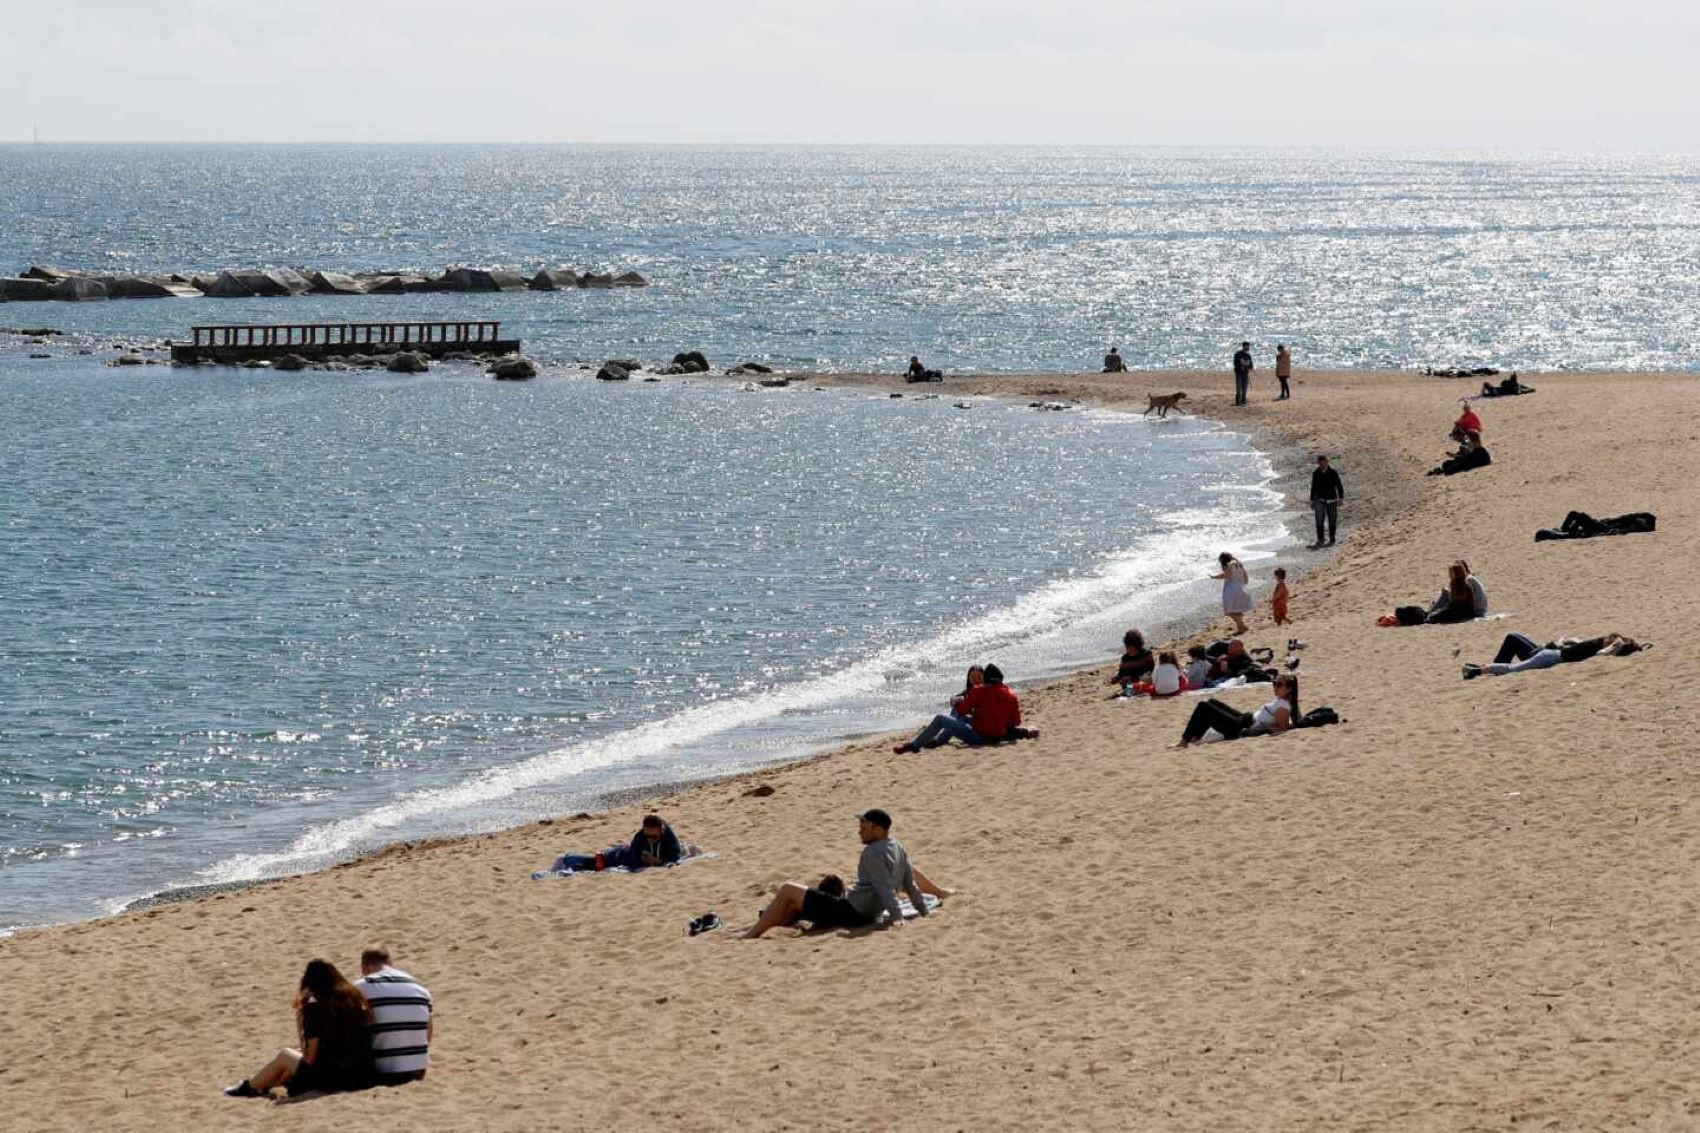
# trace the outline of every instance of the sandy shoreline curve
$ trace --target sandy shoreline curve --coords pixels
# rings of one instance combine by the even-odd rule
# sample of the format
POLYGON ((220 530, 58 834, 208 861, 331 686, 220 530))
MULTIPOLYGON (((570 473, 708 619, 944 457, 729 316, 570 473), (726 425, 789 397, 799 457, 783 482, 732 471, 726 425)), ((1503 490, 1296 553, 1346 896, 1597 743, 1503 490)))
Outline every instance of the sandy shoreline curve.
MULTIPOLYGON (((1186 389, 1197 412, 1280 438, 1280 487, 1293 497, 1309 450, 1335 454, 1348 486, 1338 555, 1295 580, 1291 631, 1254 617, 1253 645, 1304 638, 1303 699, 1347 717, 1337 728, 1173 752, 1188 704, 1106 701, 1105 669, 1073 674, 1025 696, 1038 742, 897 757, 883 739, 645 800, 720 858, 675 871, 530 882, 528 874, 564 848, 594 848, 628 835, 642 806, 385 850, 311 875, 0 940, 11 1025, 0 1038, 0 1085, 11 1121, 29 1129, 366 1125, 596 1129, 641 1122, 675 1128, 1402 1128, 1683 1126, 1694 1119, 1693 873, 1699 776, 1686 757, 1700 714, 1687 638, 1700 628, 1700 605, 1683 569, 1694 560, 1700 375, 1524 375, 1537 395, 1481 404, 1494 465, 1461 477, 1426 479, 1468 382, 1381 373, 1304 374, 1291 402, 1273 403, 1273 380, 1253 380, 1251 406, 1233 409, 1224 374, 1047 375, 952 379, 932 391, 1143 408, 1147 393, 1186 389), (217 1094, 292 1037, 287 998, 308 957, 347 965, 375 938, 433 989, 442 1010, 430 1077, 419 1085, 277 1108, 217 1094), (686 938, 684 923, 707 909, 746 923, 780 881, 853 868, 855 810, 885 805, 917 862, 960 893, 941 915, 893 934, 686 938), (1461 681, 1460 661, 1486 658, 1509 629, 1544 638, 1617 629, 1660 643, 1652 653, 1491 680, 1461 681), (1506 618, 1457 626, 1377 629, 1376 613, 1432 595, 1455 557, 1468 557, 1506 618), (1656 534, 1536 545, 1531 536, 1570 511, 1659 513, 1656 534)), ((903 385, 897 378, 804 375, 808 384, 903 385)))

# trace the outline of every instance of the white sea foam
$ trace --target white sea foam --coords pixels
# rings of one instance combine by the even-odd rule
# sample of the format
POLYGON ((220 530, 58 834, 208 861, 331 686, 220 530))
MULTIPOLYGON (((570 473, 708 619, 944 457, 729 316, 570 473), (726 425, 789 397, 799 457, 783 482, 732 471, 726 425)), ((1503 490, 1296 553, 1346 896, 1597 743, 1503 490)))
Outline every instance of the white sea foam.
MULTIPOLYGON (((668 755, 718 736, 790 717, 810 717, 826 727, 834 708, 876 702, 887 711, 914 714, 974 659, 998 657, 1014 679, 1051 674, 1111 650, 1125 626, 1170 615, 1212 599, 1216 591, 1204 578, 1218 552, 1229 549, 1250 563, 1269 557, 1285 537, 1277 494, 1266 487, 1275 473, 1259 453, 1246 500, 1228 508, 1186 510, 1166 516, 1162 530, 1139 539, 1132 548, 1108 558, 1090 575, 1060 580, 922 642, 889 648, 828 675, 712 703, 475 774, 450 786, 413 792, 360 814, 311 827, 280 851, 231 857, 202 872, 203 881, 244 880, 309 869, 396 838, 447 828, 452 817, 500 807, 511 818, 525 812, 521 795, 552 784, 627 764, 666 764, 668 755)), ((710 770, 680 763, 668 777, 687 778, 710 770)), ((814 745, 835 738, 826 732, 812 736, 814 745)), ((728 770, 727 761, 714 761, 713 772, 728 770)), ((795 754, 793 750, 765 755, 770 759, 795 754)))

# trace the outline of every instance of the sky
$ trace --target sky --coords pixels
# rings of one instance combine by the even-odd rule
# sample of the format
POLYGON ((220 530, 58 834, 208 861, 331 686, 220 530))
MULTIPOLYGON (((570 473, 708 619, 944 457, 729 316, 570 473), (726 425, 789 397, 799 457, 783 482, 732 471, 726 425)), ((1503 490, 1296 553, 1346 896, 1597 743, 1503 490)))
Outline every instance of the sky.
POLYGON ((628 3, 587 0, 57 0, 6 4, 0 16, 1 140, 88 141, 257 141, 1352 146, 1693 152, 1700 149, 1700 3, 1659 0, 1063 0, 640 0, 628 3))

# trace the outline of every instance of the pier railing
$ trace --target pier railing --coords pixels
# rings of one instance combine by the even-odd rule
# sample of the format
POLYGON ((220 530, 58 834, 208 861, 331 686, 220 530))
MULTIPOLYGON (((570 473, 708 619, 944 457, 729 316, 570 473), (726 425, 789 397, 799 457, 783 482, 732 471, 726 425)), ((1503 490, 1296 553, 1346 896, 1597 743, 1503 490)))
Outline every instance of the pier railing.
POLYGON ((173 361, 192 362, 204 361, 225 362, 275 358, 291 353, 314 359, 353 353, 385 353, 409 351, 438 356, 459 350, 487 354, 519 351, 520 342, 501 338, 500 321, 460 320, 441 322, 408 322, 193 326, 191 342, 173 344, 173 361))
POLYGON ((307 324, 297 325, 225 325, 192 327, 192 346, 197 347, 240 347, 343 346, 347 347, 401 344, 431 344, 472 347, 500 341, 498 321, 459 322, 307 324))

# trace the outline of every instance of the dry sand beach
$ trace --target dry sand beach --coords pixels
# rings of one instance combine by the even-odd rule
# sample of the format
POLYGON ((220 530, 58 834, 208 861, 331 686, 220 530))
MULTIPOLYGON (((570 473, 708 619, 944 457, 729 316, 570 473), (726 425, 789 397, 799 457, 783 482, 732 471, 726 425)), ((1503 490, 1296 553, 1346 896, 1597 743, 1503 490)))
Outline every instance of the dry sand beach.
MULTIPOLYGON (((641 806, 458 841, 402 846, 320 874, 0 941, 0 1125, 15 1129, 302 1128, 1414 1129, 1691 1127, 1700 1120, 1696 914, 1700 770, 1689 756, 1700 721, 1700 601, 1694 584, 1700 377, 1685 374, 1525 375, 1538 395, 1481 404, 1493 466, 1460 477, 1427 479, 1468 382, 1389 374, 1304 374, 1286 403, 1260 374, 1249 409, 1232 409, 1228 377, 1192 374, 954 379, 927 391, 1145 407, 1145 393, 1187 389, 1191 407, 1286 445, 1287 486, 1303 504, 1308 453, 1334 454, 1349 490, 1338 555, 1293 581, 1293 629, 1274 629, 1260 607, 1251 644, 1303 637, 1303 705, 1336 707, 1344 726, 1174 751, 1190 702, 1109 702, 1101 670, 1023 693, 1037 742, 896 756, 886 736, 808 762, 650 800, 685 835, 721 857, 672 871, 528 881, 554 854, 629 837, 641 806), (293 1039, 288 1001, 306 959, 323 955, 348 971, 373 939, 434 990, 439 1011, 430 1077, 419 1085, 277 1106, 218 1093, 293 1039), (856 811, 873 804, 893 811, 896 834, 937 881, 962 889, 940 915, 889 933, 686 938, 685 922, 708 909, 747 924, 780 881, 854 869, 856 811), (1537 638, 1618 630, 1658 642, 1651 653, 1463 682, 1460 662, 1486 659, 1513 628, 1537 638), (1378 613, 1432 597, 1456 557, 1468 558, 1506 618, 1453 626, 1377 629, 1378 613), (1656 534, 1536 545, 1531 536, 1572 510, 1658 513, 1656 534)), ((1249 709, 1268 695, 1249 688, 1224 697, 1249 709)))

